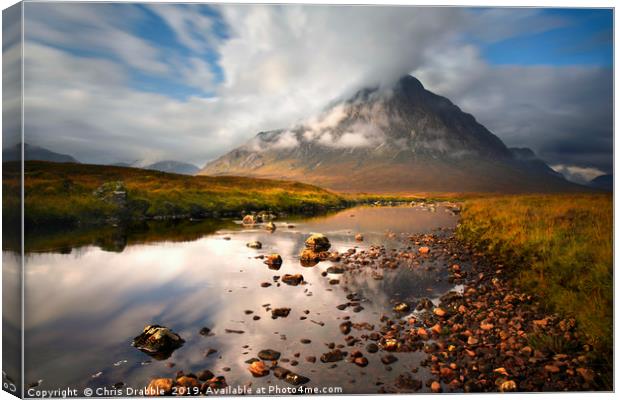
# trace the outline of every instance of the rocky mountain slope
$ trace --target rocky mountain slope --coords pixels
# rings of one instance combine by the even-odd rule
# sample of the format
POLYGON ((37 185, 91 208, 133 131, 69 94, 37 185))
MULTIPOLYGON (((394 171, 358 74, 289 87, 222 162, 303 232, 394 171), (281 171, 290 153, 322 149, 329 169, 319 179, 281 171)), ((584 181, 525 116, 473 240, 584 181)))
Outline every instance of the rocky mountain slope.
POLYGON ((510 149, 471 115, 462 111, 448 99, 429 92, 415 77, 407 76, 399 80, 391 90, 363 89, 347 100, 332 104, 320 115, 291 128, 259 133, 244 145, 207 164, 199 173, 205 175, 236 175, 298 180, 341 191, 364 192, 536 192, 584 190, 579 186, 568 182, 539 159, 528 149, 510 149))

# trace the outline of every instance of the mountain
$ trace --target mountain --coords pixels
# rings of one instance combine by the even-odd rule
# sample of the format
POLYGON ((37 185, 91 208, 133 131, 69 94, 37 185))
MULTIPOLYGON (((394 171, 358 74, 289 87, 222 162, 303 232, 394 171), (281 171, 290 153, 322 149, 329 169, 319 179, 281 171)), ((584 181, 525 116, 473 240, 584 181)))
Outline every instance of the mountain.
POLYGON ((112 164, 113 166, 126 167, 138 168, 150 170, 158 170, 156 171, 188 175, 195 175, 200 169, 195 165, 188 163, 170 160, 167 160, 149 164, 142 161, 126 162, 120 162, 112 164))
POLYGON ((588 185, 591 187, 607 191, 613 191, 613 175, 611 174, 607 174, 605 175, 601 175, 591 180, 588 185))
MULTIPOLYGON (((64 162, 79 163, 73 156, 57 153, 41 147, 24 143, 24 157, 26 161, 32 160, 58 162, 64 162)), ((20 160, 21 154, 21 145, 19 144, 9 148, 3 149, 3 162, 20 160)))
POLYGON ((189 175, 193 175, 197 173, 200 169, 196 166, 189 163, 188 163, 169 160, 157 162, 143 167, 141 168, 160 171, 164 172, 180 174, 189 175))
POLYGON ((297 180, 336 190, 354 192, 540 192, 585 190, 580 186, 569 182, 538 159, 530 149, 510 149, 494 134, 446 98, 430 92, 414 77, 408 75, 400 80, 389 90, 374 88, 361 90, 347 100, 332 104, 321 114, 291 128, 259 133, 244 145, 207 164, 198 174, 211 175, 235 175, 297 180))

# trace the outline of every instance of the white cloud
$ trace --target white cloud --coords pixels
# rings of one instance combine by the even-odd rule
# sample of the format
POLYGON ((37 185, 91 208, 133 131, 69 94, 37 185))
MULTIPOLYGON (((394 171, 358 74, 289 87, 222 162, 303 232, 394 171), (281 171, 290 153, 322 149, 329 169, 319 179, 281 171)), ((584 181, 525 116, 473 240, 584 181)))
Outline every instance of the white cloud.
POLYGON ((218 41, 213 33, 214 27, 214 23, 211 18, 199 12, 200 5, 166 4, 148 4, 147 7, 167 23, 174 32, 179 41, 185 46, 193 50, 198 53, 204 53, 210 50, 216 46, 218 41))
MULTIPOLYGON (((321 112, 333 100, 351 94, 362 86, 387 85, 412 70, 429 89, 449 97, 511 145, 529 146, 555 163, 586 164, 593 153, 601 157, 598 168, 610 163, 611 119, 611 73, 594 68, 490 66, 482 60, 477 47, 462 40, 468 34, 482 41, 493 41, 524 32, 539 32, 565 22, 540 16, 535 9, 476 11, 454 8, 224 5, 216 7, 228 27, 230 39, 217 38, 213 19, 197 11, 198 5, 152 5, 148 7, 166 22, 181 45, 192 51, 189 56, 140 37, 132 29, 135 22, 145 23, 143 10, 129 4, 61 4, 27 3, 27 136, 38 144, 75 155, 81 160, 97 162, 174 159, 202 164, 247 141, 258 132, 299 125, 321 112), (212 98, 192 96, 181 100, 164 91, 139 89, 132 79, 137 71, 215 94, 212 98), (225 79, 216 87, 214 72, 205 54, 215 51, 225 79), (557 143, 576 149, 569 162, 560 158, 568 151, 557 143), (591 142, 592 149, 584 151, 583 136, 594 138, 591 142)), ((328 132, 344 115, 337 108, 304 131, 303 140, 319 140, 331 146, 369 146, 380 140, 380 121, 376 121, 375 132, 367 132, 357 127, 339 136, 328 132)), ((298 139, 287 134, 277 146, 292 147, 298 139)))
POLYGON ((593 179, 606 173, 596 168, 590 167, 582 167, 571 165, 553 165, 552 168, 557 172, 561 173, 565 178, 574 182, 579 183, 585 184, 589 182, 593 179))
POLYGON ((502 139, 510 147, 530 147, 543 159, 554 164, 567 163, 595 167, 610 171, 612 162, 613 96, 612 73, 610 69, 582 66, 493 66, 483 61, 477 49, 471 45, 446 49, 429 58, 427 64, 413 71, 428 89, 447 97, 465 111, 474 115, 477 120, 502 139))
POLYGON ((298 146, 299 142, 294 134, 290 131, 286 131, 279 136, 276 142, 271 145, 272 148, 277 149, 284 149, 293 148, 298 146))

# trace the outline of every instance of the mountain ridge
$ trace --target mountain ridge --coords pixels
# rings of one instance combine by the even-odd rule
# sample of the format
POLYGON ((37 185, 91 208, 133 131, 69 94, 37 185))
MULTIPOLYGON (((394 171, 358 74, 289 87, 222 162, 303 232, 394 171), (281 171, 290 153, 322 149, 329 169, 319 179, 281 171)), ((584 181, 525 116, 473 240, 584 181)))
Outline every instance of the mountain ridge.
POLYGON ((289 128, 259 133, 245 144, 206 164, 198 175, 235 175, 297 180, 340 191, 403 192, 413 191, 432 192, 480 192, 574 191, 587 189, 567 181, 536 156, 530 149, 510 149, 496 136, 476 120, 474 116, 464 112, 448 99, 426 90, 420 81, 407 75, 388 90, 373 88, 362 89, 346 100, 333 103, 319 115, 289 128))

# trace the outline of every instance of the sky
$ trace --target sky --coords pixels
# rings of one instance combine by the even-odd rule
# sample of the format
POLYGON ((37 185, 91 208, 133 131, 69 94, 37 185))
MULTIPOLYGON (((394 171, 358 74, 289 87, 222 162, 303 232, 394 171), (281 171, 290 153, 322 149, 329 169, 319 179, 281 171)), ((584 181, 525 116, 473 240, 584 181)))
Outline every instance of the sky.
MULTIPOLYGON (((89 163, 184 161, 201 166, 247 141, 260 131, 287 127, 319 112, 329 103, 367 86, 388 86, 407 73, 416 76, 429 89, 452 100, 512 147, 530 147, 548 163, 577 181, 612 172, 613 154, 613 13, 604 9, 481 8, 438 8, 362 6, 149 4, 105 3, 25 3, 25 140, 89 163)), ((5 57, 13 53, 10 44, 4 46, 5 57)))

